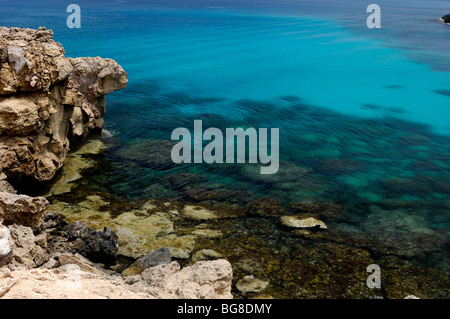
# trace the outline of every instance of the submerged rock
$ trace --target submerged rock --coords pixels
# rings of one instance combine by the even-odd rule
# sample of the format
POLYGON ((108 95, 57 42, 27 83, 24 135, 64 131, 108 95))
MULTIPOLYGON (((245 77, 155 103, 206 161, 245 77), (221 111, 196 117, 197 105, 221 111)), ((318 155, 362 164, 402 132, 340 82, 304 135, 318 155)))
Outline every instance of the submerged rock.
POLYGON ((50 259, 49 261, 44 264, 41 268, 51 269, 58 268, 68 265, 74 265, 78 267, 81 271, 102 276, 106 276, 107 272, 86 258, 79 254, 65 253, 55 253, 50 259))
POLYGON ((203 249, 194 253, 192 260, 194 262, 205 260, 214 260, 218 259, 223 258, 223 255, 216 251, 211 249, 203 249))
POLYGON ((186 217, 191 219, 198 220, 202 220, 217 219, 218 217, 216 213, 207 209, 203 207, 198 206, 186 205, 184 208, 183 213, 186 217))
POLYGON ((259 280, 254 278, 254 276, 245 276, 243 279, 239 280, 237 284, 236 283, 236 288, 243 293, 259 293, 265 290, 269 284, 270 283, 265 281, 259 280))
POLYGON ((233 273, 231 265, 228 261, 222 259, 213 261, 201 261, 191 266, 186 267, 180 270, 179 263, 174 262, 150 268, 144 271, 141 276, 145 283, 155 290, 159 290, 158 296, 164 298, 197 299, 232 299, 231 288, 233 273))
POLYGON ((326 229, 327 227, 324 222, 323 222, 312 217, 306 217, 303 215, 296 215, 292 216, 282 216, 281 219, 282 224, 289 227, 296 228, 317 228, 326 229))

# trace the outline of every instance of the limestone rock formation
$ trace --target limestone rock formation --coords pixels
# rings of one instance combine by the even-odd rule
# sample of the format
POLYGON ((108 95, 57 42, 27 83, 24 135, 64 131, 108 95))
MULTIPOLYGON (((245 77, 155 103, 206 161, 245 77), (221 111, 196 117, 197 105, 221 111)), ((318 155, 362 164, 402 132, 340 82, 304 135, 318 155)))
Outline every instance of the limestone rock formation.
POLYGON ((327 227, 323 221, 315 219, 314 217, 307 217, 300 215, 295 215, 291 216, 282 216, 281 219, 282 224, 289 227, 296 228, 317 228, 326 229, 327 227))
POLYGON ((48 259, 48 255, 46 250, 38 244, 39 242, 31 229, 31 228, 20 225, 13 224, 8 227, 10 232, 13 243, 12 250, 12 260, 9 268, 14 268, 27 269, 36 267, 40 266, 45 263, 48 259))
POLYGON ((69 140, 74 141, 81 140, 94 130, 102 128, 106 107, 105 95, 126 87, 128 79, 126 73, 114 60, 98 58, 66 58, 63 47, 53 40, 53 32, 44 28, 38 30, 0 27, 0 167, 9 178, 29 177, 38 181, 47 181, 52 179, 56 172, 64 164, 69 148, 69 140))
POLYGON ((34 230, 39 229, 43 223, 43 217, 49 205, 48 201, 42 197, 32 197, 25 195, 18 195, 14 188, 5 180, 0 180, 0 221, 6 226, 14 223, 30 227, 34 230))

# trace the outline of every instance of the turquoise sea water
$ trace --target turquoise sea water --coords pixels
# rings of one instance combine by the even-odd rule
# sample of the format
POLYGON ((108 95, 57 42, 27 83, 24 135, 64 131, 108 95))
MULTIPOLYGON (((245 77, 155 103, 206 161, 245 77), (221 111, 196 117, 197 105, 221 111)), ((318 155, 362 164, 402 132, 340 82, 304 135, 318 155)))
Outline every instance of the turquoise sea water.
POLYGON ((449 273, 450 183, 450 27, 439 22, 437 18, 450 12, 448 1, 378 1, 382 8, 382 30, 367 30, 365 6, 359 1, 341 2, 324 0, 307 2, 223 2, 216 1, 168 2, 107 1, 94 4, 79 1, 82 8, 82 28, 74 31, 65 27, 65 4, 31 3, 17 11, 19 4, 5 3, 0 23, 7 26, 36 27, 44 25, 54 30, 56 40, 64 45, 68 56, 100 56, 115 59, 129 73, 129 88, 108 96, 106 129, 114 135, 111 148, 103 155, 103 171, 89 180, 91 184, 123 197, 136 198, 175 197, 197 202, 216 201, 246 205, 262 197, 278 199, 286 206, 311 200, 333 202, 345 207, 348 215, 345 220, 333 221, 352 239, 363 233, 377 242, 375 251, 385 249, 449 273), (269 177, 260 176, 252 165, 173 165, 170 160, 170 133, 177 127, 193 128, 194 119, 202 119, 204 127, 280 127, 280 150, 282 163, 279 174, 269 177))

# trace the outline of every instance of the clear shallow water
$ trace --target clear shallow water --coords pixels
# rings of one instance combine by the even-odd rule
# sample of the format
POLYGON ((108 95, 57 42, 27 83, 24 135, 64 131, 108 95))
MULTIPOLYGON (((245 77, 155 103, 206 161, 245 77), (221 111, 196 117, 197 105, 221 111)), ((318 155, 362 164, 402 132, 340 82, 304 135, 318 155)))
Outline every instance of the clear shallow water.
MULTIPOLYGON (((127 198, 172 198, 209 205, 212 201, 247 207, 260 198, 275 198, 291 213, 296 212, 296 204, 310 201, 331 202, 346 208, 346 218, 329 218, 341 237, 352 243, 362 234, 370 241, 360 245, 370 246, 376 256, 389 252, 423 265, 434 266, 445 272, 449 271, 448 248, 450 220, 450 91, 450 56, 449 27, 439 23, 436 18, 450 12, 450 7, 446 1, 421 2, 417 1, 379 1, 382 9, 382 30, 368 30, 365 25, 367 14, 359 1, 346 2, 345 6, 336 1, 292 2, 219 2, 103 2, 92 4, 79 1, 82 8, 82 30, 70 30, 65 27, 65 6, 57 2, 34 4, 17 11, 17 5, 8 3, 0 15, 4 25, 30 27, 46 26, 54 30, 56 40, 64 44, 68 56, 98 56, 113 58, 125 68, 130 79, 128 89, 109 95, 106 128, 116 137, 105 141, 112 146, 102 157, 99 170, 91 178, 87 177, 83 187, 99 189, 127 198), (172 130, 178 127, 192 128, 194 119, 202 119, 205 127, 280 127, 280 150, 282 163, 279 175, 264 178, 255 172, 254 166, 232 165, 173 165, 168 156, 172 145, 168 141, 172 130)), ((249 229, 254 217, 238 221, 244 238, 270 238, 263 248, 274 251, 294 249, 295 242, 280 240, 279 234, 261 220, 262 234, 249 229)))

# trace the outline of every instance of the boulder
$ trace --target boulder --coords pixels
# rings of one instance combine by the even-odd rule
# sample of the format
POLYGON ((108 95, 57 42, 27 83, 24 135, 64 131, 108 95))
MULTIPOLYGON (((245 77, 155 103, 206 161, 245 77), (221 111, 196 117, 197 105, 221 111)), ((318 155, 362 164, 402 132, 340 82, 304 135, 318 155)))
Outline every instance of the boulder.
POLYGON ((11 267, 14 268, 28 269, 37 267, 43 264, 48 261, 49 257, 47 251, 36 243, 36 238, 31 228, 20 225, 14 225, 16 224, 8 226, 12 241, 12 246, 11 267))
POLYGON ((49 206, 49 202, 43 197, 32 197, 25 195, 18 195, 7 192, 0 192, 0 221, 3 221, 4 225, 18 224, 30 227, 34 230, 39 229, 43 224, 43 217, 46 211, 49 206))

